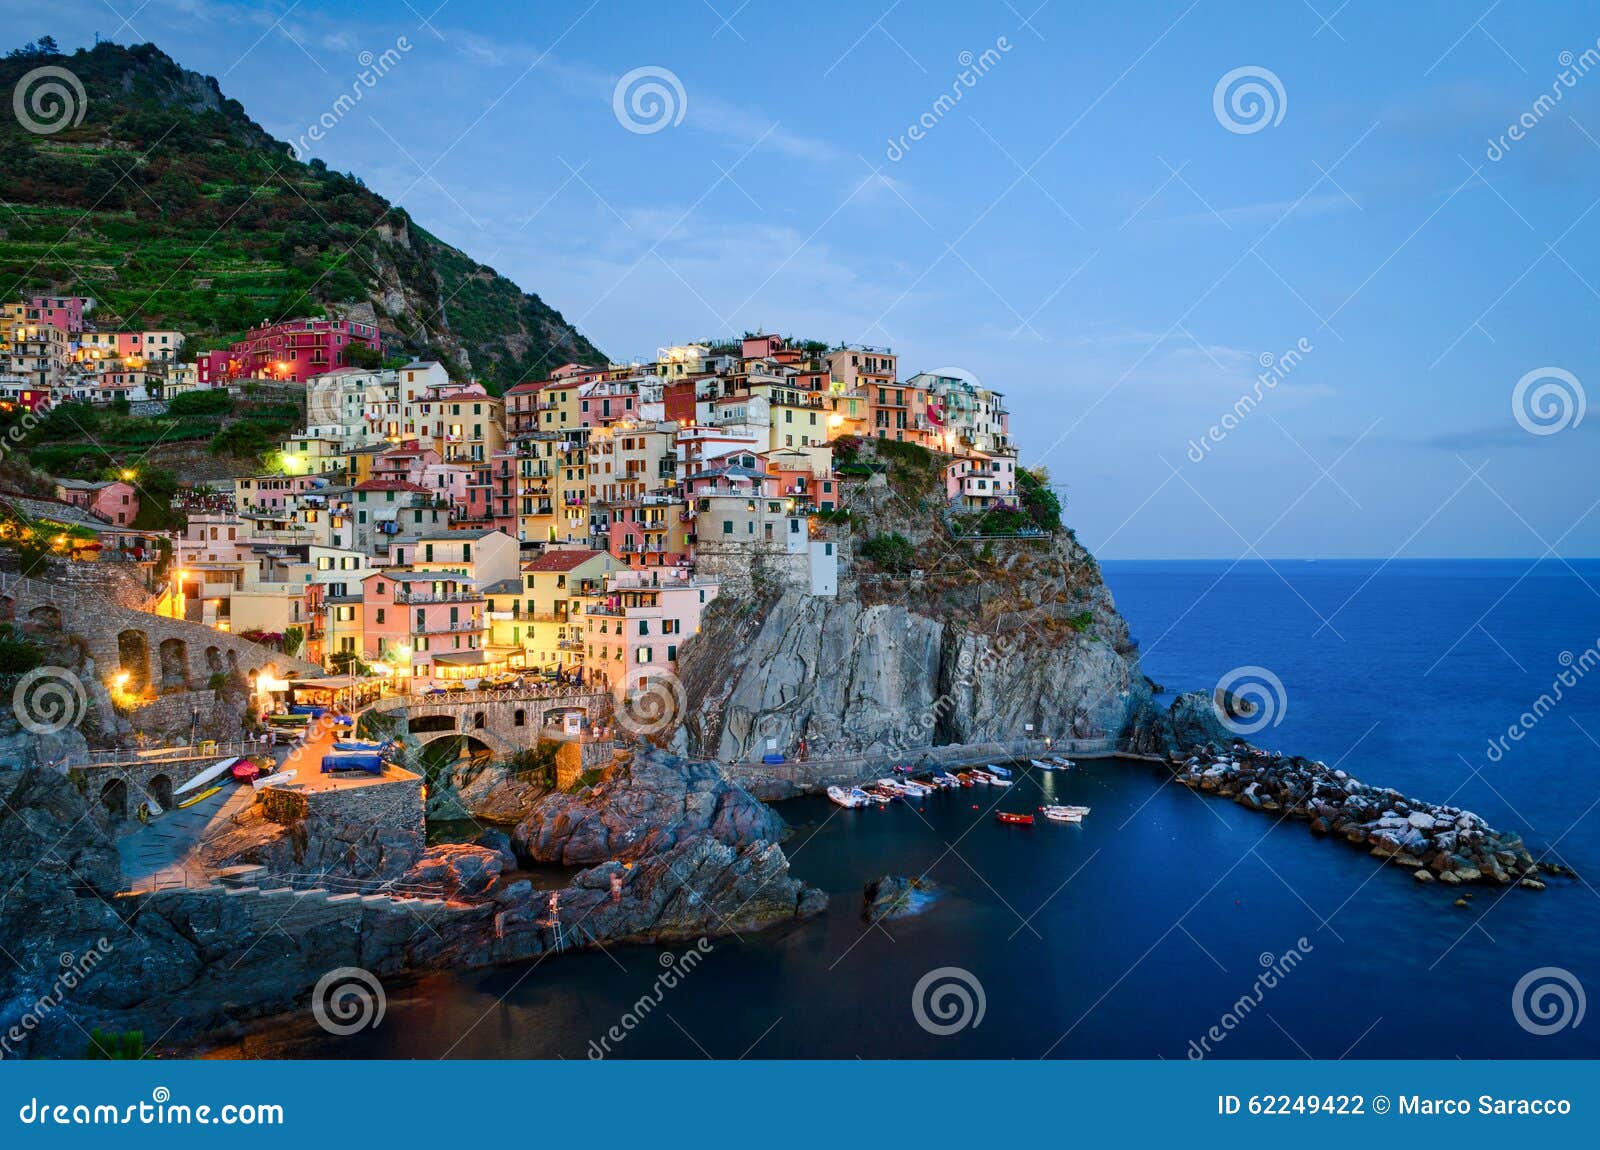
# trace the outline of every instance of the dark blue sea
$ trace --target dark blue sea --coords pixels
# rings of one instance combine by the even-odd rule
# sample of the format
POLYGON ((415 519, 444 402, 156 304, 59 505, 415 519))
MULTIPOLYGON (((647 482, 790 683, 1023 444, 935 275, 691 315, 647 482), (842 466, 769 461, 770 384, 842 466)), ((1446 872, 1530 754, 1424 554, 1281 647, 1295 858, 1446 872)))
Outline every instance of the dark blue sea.
POLYGON ((630 1018, 609 1055, 632 1058, 1171 1058, 1559 1058, 1600 1056, 1600 1018, 1578 1018, 1600 978, 1600 668, 1584 679, 1600 634, 1600 561, 1105 562, 1105 575, 1142 646, 1146 673, 1169 689, 1208 689, 1236 667, 1265 667, 1283 684, 1281 722, 1256 736, 1257 743, 1317 758, 1424 799, 1461 805, 1524 837, 1535 854, 1571 864, 1583 880, 1552 879, 1547 891, 1427 885, 1345 843, 1314 838, 1302 821, 1284 821, 1166 783, 1160 767, 1106 759, 1001 792, 973 788, 881 810, 841 811, 818 799, 783 803, 794 870, 834 896, 823 919, 749 937, 714 940, 712 953, 655 1001, 665 948, 621 948, 392 987, 382 1026, 345 1039, 329 1038, 301 1019, 280 1026, 236 1052, 354 1057, 585 1058, 604 1032, 630 1018), (929 874, 941 893, 921 914, 869 928, 860 917, 862 882, 882 873, 929 874), (939 1030, 941 1002, 963 1026, 945 1035, 920 1025, 912 1000, 919 981, 939 968, 958 968, 968 1002, 949 994, 922 1013, 939 1030), (1028 812, 1046 798, 1091 806, 1082 825, 1003 826, 992 818, 991 805, 1028 812), (1534 707, 1564 669, 1575 682, 1554 707, 1534 707), (1520 738, 1491 754, 1491 743, 1527 712, 1520 738))

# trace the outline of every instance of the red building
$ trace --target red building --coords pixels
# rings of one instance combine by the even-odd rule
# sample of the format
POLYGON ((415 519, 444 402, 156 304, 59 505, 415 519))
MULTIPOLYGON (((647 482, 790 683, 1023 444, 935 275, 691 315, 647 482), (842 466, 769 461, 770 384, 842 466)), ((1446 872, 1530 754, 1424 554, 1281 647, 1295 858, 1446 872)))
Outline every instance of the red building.
POLYGON ((353 321, 305 318, 252 328, 245 339, 226 349, 202 353, 196 357, 198 383, 212 385, 242 378, 264 378, 302 383, 314 375, 350 366, 349 347, 359 344, 381 352, 381 336, 376 326, 353 321))

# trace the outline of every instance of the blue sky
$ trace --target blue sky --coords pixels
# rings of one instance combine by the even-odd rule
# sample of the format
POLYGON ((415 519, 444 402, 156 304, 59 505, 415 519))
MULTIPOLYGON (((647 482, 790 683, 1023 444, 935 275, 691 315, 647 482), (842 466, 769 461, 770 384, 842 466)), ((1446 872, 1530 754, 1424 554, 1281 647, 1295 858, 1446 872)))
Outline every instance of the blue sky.
POLYGON ((211 74, 276 136, 296 140, 357 80, 363 53, 410 47, 313 150, 407 207, 420 223, 543 296, 615 358, 651 357, 656 346, 752 328, 894 346, 904 370, 960 367, 1008 395, 1024 463, 1047 465, 1083 541, 1105 557, 1600 555, 1599 412, 1549 435, 1526 431, 1512 409, 1518 380, 1557 368, 1555 423, 1571 423, 1577 395, 1600 401, 1600 66, 1580 76, 1600 34, 1600 14, 1579 4, 1120 2, 1099 15, 1065 3, 780 3, 776 0, 518 5, 429 0, 360 3, 59 0, 51 12, 0 0, 19 39, 50 31, 69 49, 102 37, 158 43, 183 64, 211 74), (651 133, 629 132, 612 109, 618 79, 643 66, 670 69, 683 89, 682 120, 651 133), (1269 124, 1230 131, 1214 107, 1218 81, 1240 67, 1271 72, 1269 124), (1300 359, 1226 434, 1195 447, 1256 383, 1263 359, 1296 348, 1300 359), (1535 122, 1492 161, 1485 153, 1526 112, 1535 122), (988 48, 990 62, 968 87, 958 75, 988 48), (923 138, 891 146, 927 113, 923 138), (1533 111, 1554 85, 1560 104, 1533 111))

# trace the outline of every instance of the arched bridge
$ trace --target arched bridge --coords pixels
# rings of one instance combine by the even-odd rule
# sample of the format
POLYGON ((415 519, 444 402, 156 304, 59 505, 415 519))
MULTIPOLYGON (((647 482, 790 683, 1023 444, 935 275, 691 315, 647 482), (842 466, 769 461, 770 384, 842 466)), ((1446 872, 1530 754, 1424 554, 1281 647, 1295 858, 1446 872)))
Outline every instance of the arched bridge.
POLYGON ((380 716, 405 722, 407 732, 423 745, 459 737, 474 742, 497 757, 506 757, 535 745, 541 736, 553 737, 562 731, 566 715, 577 712, 590 726, 602 722, 610 714, 611 698, 605 691, 574 689, 568 690, 498 691, 461 692, 444 695, 394 695, 375 702, 363 715, 363 733, 378 733, 366 716, 380 716))

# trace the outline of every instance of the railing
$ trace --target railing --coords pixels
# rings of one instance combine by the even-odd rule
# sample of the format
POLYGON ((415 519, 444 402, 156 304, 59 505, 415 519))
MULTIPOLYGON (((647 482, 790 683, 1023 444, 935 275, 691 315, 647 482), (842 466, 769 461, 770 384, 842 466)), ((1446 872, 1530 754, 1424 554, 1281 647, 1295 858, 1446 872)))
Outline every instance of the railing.
POLYGON ((123 748, 69 752, 58 764, 64 768, 71 768, 116 765, 156 765, 169 760, 234 757, 243 756, 262 749, 260 745, 246 741, 213 744, 202 750, 198 744, 159 748, 123 748))
POLYGON ((475 632, 483 629, 483 623, 478 620, 456 620, 439 623, 426 623, 413 627, 412 633, 420 635, 439 633, 458 633, 475 632))
POLYGON ((484 703, 500 703, 526 701, 544 701, 566 699, 603 699, 607 692, 590 686, 572 687, 553 687, 447 692, 442 695, 412 694, 398 694, 386 696, 374 703, 370 709, 379 713, 387 713, 397 710, 424 707, 446 707, 484 703))
POLYGON ((426 604, 474 602, 483 600, 484 596, 478 592, 436 593, 404 592, 396 594, 395 599, 396 604, 426 604))

